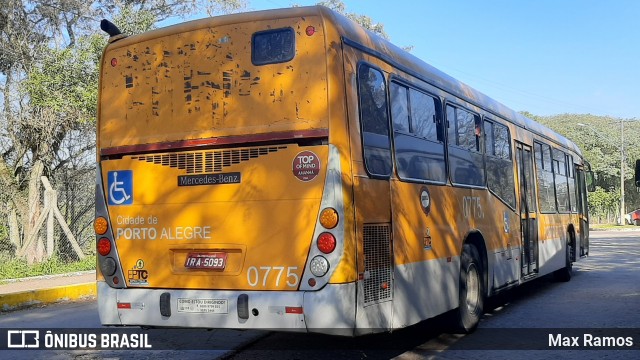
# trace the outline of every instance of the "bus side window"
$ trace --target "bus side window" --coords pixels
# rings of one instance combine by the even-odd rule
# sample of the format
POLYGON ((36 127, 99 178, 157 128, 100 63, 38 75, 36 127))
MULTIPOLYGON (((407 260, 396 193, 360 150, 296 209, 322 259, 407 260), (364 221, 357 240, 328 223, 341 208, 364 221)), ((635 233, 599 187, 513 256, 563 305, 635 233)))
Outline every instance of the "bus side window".
POLYGON ((553 162, 551 158, 551 148, 548 144, 544 144, 536 141, 534 144, 534 150, 536 162, 536 176, 538 193, 538 197, 540 208, 540 212, 547 213, 556 213, 556 200, 553 167, 553 162))
POLYGON ((516 206, 515 199, 515 187, 513 165, 511 151, 511 139, 508 127, 485 118, 484 125, 485 147, 485 157, 487 180, 489 188, 499 197, 513 208, 516 206))
POLYGON ((483 157, 483 152, 480 139, 481 132, 479 116, 466 110, 451 105, 447 105, 446 110, 448 129, 448 145, 450 174, 452 183, 465 185, 484 186, 486 182, 483 157))
POLYGON ((553 148, 551 152, 551 160, 553 164, 553 179, 556 192, 556 202, 559 212, 569 212, 569 190, 567 180, 567 155, 563 152, 555 148, 553 148))
POLYGON ((360 64, 358 71, 358 84, 359 106, 365 166, 368 173, 374 177, 386 177, 390 176, 392 167, 390 146, 388 113, 387 109, 386 86, 383 74, 378 70, 371 67, 365 64, 360 64))
POLYGON ((428 181, 446 183, 446 168, 444 152, 444 141, 438 136, 441 112, 439 99, 421 91, 393 81, 390 86, 391 115, 393 122, 393 132, 395 144, 395 153, 398 175, 402 180, 423 182, 428 181))

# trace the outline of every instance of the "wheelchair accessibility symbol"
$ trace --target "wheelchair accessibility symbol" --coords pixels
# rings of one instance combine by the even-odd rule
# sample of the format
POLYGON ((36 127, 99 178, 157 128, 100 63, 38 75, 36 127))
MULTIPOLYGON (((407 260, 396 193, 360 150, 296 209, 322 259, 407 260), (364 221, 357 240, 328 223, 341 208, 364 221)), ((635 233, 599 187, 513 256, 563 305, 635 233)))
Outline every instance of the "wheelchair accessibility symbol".
POLYGON ((125 170, 123 171, 110 171, 108 174, 108 205, 129 205, 133 203, 133 174, 131 170, 125 170))

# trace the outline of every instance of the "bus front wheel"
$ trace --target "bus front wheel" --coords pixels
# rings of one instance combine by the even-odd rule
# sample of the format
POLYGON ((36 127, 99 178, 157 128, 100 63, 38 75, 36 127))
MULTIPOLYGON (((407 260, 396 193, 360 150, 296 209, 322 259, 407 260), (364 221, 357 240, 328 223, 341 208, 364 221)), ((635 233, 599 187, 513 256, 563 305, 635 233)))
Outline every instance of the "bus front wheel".
POLYGON ((457 311, 457 315, 458 329, 465 333, 468 333, 474 330, 477 326, 482 315, 484 302, 483 269, 478 250, 473 244, 464 244, 461 259, 461 267, 459 283, 459 307, 457 311))

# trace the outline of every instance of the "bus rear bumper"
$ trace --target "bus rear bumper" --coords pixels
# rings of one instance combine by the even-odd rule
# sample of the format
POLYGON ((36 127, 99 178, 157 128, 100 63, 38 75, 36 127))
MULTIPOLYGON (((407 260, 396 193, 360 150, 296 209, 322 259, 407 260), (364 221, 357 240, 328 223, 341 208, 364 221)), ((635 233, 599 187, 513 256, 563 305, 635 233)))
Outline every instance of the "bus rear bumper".
POLYGON ((97 283, 99 312, 101 324, 108 326, 133 326, 168 327, 251 329, 330 333, 338 335, 352 335, 355 324, 355 283, 345 284, 330 284, 318 291, 238 291, 204 290, 150 289, 131 288, 125 289, 116 289, 101 281, 97 283))

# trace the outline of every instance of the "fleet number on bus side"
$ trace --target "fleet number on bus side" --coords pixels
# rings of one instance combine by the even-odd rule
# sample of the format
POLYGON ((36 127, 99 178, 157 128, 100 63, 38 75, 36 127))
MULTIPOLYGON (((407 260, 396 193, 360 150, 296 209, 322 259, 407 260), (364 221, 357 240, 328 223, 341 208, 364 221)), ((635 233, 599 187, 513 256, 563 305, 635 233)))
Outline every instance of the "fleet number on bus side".
POLYGON ((286 268, 286 273, 285 277, 287 286, 292 287, 297 287, 299 280, 299 275, 295 272, 298 268, 297 266, 288 267, 280 266, 259 266, 261 267, 252 266, 248 268, 247 275, 248 285, 255 288, 260 282, 263 287, 266 287, 268 282, 274 281, 277 288, 279 286, 286 268))

